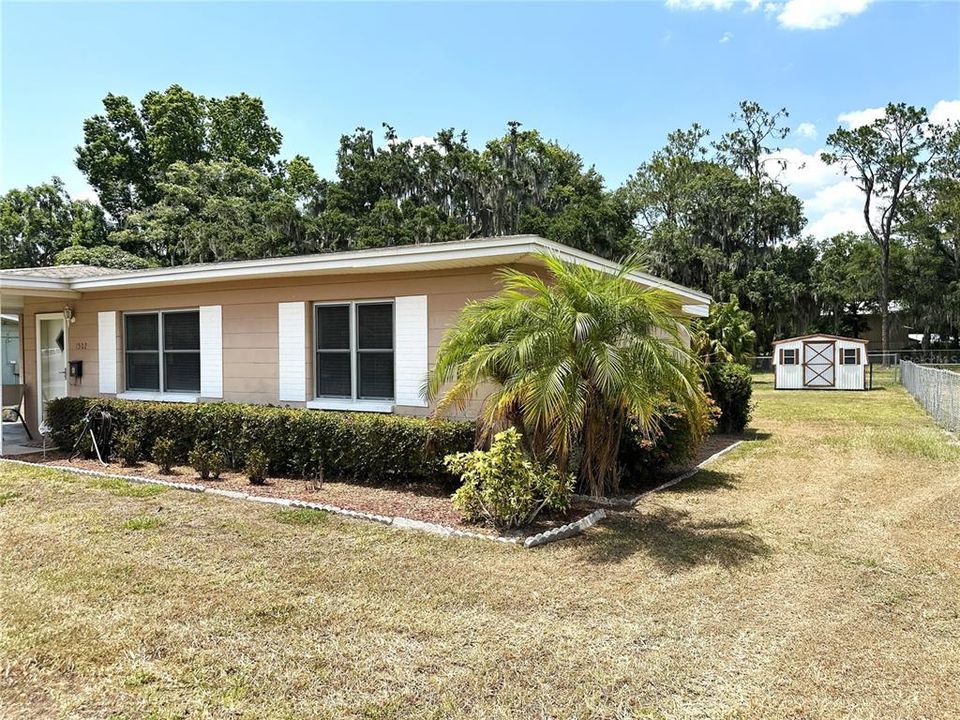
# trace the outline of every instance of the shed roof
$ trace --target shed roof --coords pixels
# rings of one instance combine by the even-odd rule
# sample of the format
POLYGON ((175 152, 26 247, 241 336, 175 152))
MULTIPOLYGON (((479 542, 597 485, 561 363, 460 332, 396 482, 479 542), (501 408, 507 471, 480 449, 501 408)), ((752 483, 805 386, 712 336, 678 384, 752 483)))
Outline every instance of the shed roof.
POLYGON ((867 345, 868 341, 864 339, 823 333, 813 333, 804 335, 781 339, 773 341, 773 345, 777 345, 783 343, 816 338, 822 338, 852 342, 867 345))

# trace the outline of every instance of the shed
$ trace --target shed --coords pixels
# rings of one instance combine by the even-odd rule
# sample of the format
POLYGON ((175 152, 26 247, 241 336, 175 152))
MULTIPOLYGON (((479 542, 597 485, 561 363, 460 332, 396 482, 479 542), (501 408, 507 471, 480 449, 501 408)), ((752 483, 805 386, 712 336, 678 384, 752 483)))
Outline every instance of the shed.
POLYGON ((779 340, 773 342, 773 359, 776 389, 867 390, 865 367, 868 363, 867 352, 867 340, 824 334, 812 334, 779 340))

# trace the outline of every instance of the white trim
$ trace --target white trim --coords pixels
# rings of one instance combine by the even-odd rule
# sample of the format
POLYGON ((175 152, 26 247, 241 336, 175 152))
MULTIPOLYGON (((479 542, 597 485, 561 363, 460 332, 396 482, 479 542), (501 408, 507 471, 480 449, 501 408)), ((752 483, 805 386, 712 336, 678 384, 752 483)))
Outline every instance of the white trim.
POLYGON ((98 313, 98 392, 104 394, 117 394, 117 372, 118 368, 117 359, 117 311, 106 311, 98 313))
MULTIPOLYGON (((439 264, 463 263, 462 267, 484 264, 476 261, 489 260, 491 265, 519 261, 537 253, 550 253, 564 260, 614 273, 620 267, 618 263, 532 235, 519 235, 441 243, 401 246, 325 254, 215 263, 135 271, 123 271, 115 274, 61 281, 43 279, 45 284, 77 290, 86 290, 157 285, 170 283, 197 282, 291 275, 309 275, 379 270, 402 271, 422 271, 439 264)), ((630 278, 644 285, 668 290, 697 304, 707 305, 712 301, 709 295, 642 272, 630 273, 630 278)), ((25 276, 8 276, 11 283, 36 280, 25 276)))
POLYGON ((307 402, 305 406, 309 409, 386 413, 393 413, 394 401, 354 400, 346 398, 341 399, 320 397, 307 402))
POLYGON ((278 401, 302 402, 306 400, 306 306, 304 302, 280 302, 278 308, 278 401))
POLYGON ((222 332, 222 309, 220 305, 199 307, 200 355, 200 393, 202 397, 219 399, 223 397, 223 355, 222 332))
POLYGON ((130 400, 183 403, 195 403, 199 402, 200 395, 191 394, 138 391, 126 391, 116 395, 117 399, 130 400))
POLYGON ((428 299, 426 295, 396 297, 394 301, 394 374, 396 404, 403 406, 428 407, 422 392, 428 369, 428 299))
POLYGON ((40 350, 40 325, 42 320, 50 320, 59 319, 63 322, 64 338, 64 372, 65 396, 69 394, 69 389, 67 385, 67 371, 69 359, 69 324, 61 311, 60 313, 39 313, 35 315, 35 342, 34 347, 36 366, 37 423, 42 433, 45 424, 43 413, 42 363, 42 356, 40 350))

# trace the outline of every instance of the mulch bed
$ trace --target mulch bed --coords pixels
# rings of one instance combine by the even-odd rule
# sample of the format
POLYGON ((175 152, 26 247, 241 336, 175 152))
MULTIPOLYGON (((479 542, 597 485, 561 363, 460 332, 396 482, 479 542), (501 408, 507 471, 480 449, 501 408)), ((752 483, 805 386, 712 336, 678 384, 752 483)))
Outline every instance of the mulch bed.
MULTIPOLYGON (((326 481, 318 489, 311 489, 304 480, 270 476, 265 485, 251 485, 243 473, 225 470, 217 480, 201 480, 190 466, 177 466, 170 475, 161 474, 157 466, 150 462, 142 462, 132 467, 113 462, 104 467, 95 459, 81 458, 70 460, 67 452, 57 450, 19 456, 18 460, 55 467, 91 470, 108 473, 187 483, 263 496, 292 499, 331 505, 346 509, 387 516, 401 517, 494 535, 500 534, 488 526, 465 522, 453 507, 449 493, 433 485, 422 483, 413 483, 377 486, 352 482, 326 481)), ((690 464, 682 468, 668 468, 644 482, 624 487, 624 497, 632 497, 679 476, 712 455, 743 439, 743 435, 712 435, 707 438, 690 464)), ((514 534, 524 536, 539 533, 580 519, 598 507, 587 500, 575 499, 567 513, 542 514, 533 525, 514 534)))
POLYGON ((77 458, 70 461, 68 452, 48 451, 45 458, 42 453, 17 456, 18 460, 54 467, 90 470, 107 473, 187 483, 255 495, 299 500, 330 505, 361 512, 401 517, 453 527, 457 529, 494 535, 526 536, 538 533, 578 520, 596 509, 583 501, 575 501, 567 513, 542 514, 535 523, 515 533, 500 533, 485 525, 465 522, 453 507, 450 493, 430 484, 416 483, 376 486, 352 482, 326 481, 317 489, 310 489, 304 480, 270 476, 264 485, 251 485, 243 473, 225 470, 217 480, 202 480, 190 466, 176 466, 169 475, 161 474, 156 464, 144 461, 130 468, 119 463, 110 463, 105 467, 95 459, 77 458))

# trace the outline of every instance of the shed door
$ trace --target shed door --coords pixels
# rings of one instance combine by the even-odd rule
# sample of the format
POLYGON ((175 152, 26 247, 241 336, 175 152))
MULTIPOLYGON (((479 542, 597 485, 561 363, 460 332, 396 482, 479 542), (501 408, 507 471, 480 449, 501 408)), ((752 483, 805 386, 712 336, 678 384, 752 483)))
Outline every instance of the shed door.
POLYGON ((834 352, 834 342, 828 341, 815 341, 813 342, 805 342, 803 348, 803 373, 804 387, 833 387, 835 383, 834 352))

